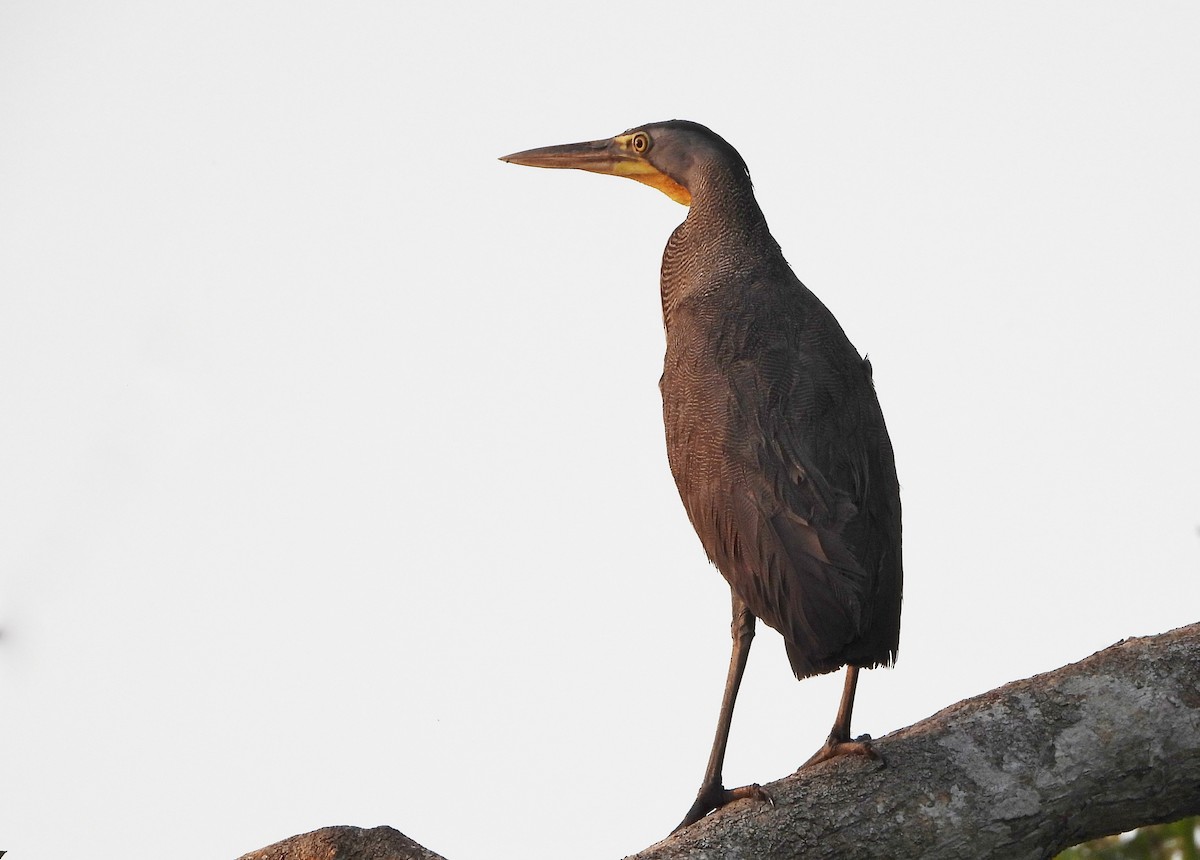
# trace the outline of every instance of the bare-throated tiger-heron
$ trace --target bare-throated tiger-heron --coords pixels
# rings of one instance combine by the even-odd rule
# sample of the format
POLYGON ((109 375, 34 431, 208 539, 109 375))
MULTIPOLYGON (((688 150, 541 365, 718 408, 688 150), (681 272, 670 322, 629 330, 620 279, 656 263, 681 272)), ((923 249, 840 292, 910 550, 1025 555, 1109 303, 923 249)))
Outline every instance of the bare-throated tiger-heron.
POLYGON ((690 208, 664 249, 660 281, 666 348, 661 388, 669 464, 683 504, 707 554, 731 587, 733 649, 714 742, 698 797, 679 827, 685 827, 734 799, 766 796, 756 784, 726 790, 721 777, 734 703, 758 618, 782 634, 793 673, 800 679, 847 666, 845 686, 833 728, 824 745, 804 766, 847 753, 873 754, 866 739, 851 740, 850 721, 859 669, 893 664, 898 650, 902 585, 901 508, 893 452, 873 383, 871 364, 858 353, 831 312, 793 273, 767 226, 743 158, 727 141, 700 124, 677 120, 640 126, 610 139, 540 148, 504 156, 503 161, 536 167, 571 168, 631 178, 656 188, 690 208))

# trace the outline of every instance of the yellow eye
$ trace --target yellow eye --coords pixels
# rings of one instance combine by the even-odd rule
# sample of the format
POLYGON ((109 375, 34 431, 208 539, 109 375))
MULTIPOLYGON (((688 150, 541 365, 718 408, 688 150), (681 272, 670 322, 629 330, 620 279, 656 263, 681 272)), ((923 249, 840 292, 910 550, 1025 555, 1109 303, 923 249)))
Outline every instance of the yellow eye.
POLYGON ((631 138, 630 145, 634 153, 641 155, 649 150, 651 142, 649 136, 643 132, 638 132, 631 138))

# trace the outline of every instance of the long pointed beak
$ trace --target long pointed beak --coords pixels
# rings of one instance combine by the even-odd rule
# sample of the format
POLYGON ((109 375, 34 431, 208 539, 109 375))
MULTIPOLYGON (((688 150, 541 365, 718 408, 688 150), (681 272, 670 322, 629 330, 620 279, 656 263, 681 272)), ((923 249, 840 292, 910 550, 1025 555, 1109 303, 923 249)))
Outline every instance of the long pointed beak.
POLYGON ((610 139, 550 146, 524 151, 500 157, 502 161, 521 165, 546 168, 577 169, 598 173, 626 177, 658 189, 675 201, 686 206, 691 204, 690 192, 651 164, 646 158, 632 153, 624 144, 628 139, 627 134, 610 139))
POLYGON ((503 156, 500 160, 510 163, 534 167, 579 169, 593 172, 613 175, 619 172, 618 163, 623 162, 627 164, 634 160, 620 152, 615 146, 613 140, 609 139, 542 147, 503 156))

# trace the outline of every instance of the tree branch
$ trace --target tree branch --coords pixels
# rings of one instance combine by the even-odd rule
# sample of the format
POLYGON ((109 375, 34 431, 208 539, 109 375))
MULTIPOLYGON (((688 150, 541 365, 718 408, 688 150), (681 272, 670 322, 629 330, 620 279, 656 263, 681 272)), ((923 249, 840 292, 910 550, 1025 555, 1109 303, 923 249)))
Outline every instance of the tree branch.
MULTIPOLYGON (((681 860, 685 858, 757 857, 766 860, 845 858, 1050 858, 1069 845, 1110 834, 1200 813, 1200 623, 1156 636, 1122 641, 1076 664, 1010 684, 952 706, 916 724, 873 742, 881 763, 846 756, 764 786, 775 803, 739 801, 628 860, 681 860)), ((310 853, 288 840, 240 860, 429 859, 437 856, 412 853, 310 853)), ((297 840, 345 828, 328 828, 297 840)))

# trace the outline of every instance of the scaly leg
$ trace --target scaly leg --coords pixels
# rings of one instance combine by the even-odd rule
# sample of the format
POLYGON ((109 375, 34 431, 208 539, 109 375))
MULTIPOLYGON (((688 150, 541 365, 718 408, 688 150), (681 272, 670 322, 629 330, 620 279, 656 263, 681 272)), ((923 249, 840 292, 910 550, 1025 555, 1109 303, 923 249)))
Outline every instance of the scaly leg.
POLYGON ((848 666, 844 688, 837 715, 831 732, 822 748, 803 764, 801 769, 842 755, 853 754, 874 758, 879 757, 869 745, 869 737, 865 740, 851 740, 850 729, 851 717, 859 670, 857 666, 848 666))
POLYGON ((730 731, 733 710, 754 634, 755 617, 734 593, 732 600, 733 618, 731 628, 733 646, 715 737, 702 784, 695 801, 681 823, 675 828, 676 832, 698 821, 710 812, 735 800, 749 797, 769 801, 769 796, 756 784, 730 789, 723 788, 722 774, 724 757, 730 731))

